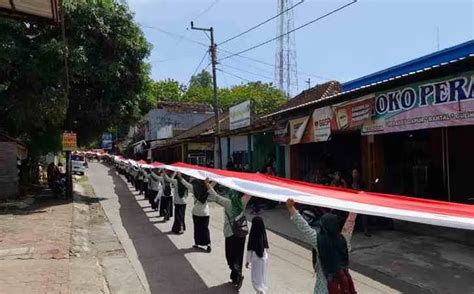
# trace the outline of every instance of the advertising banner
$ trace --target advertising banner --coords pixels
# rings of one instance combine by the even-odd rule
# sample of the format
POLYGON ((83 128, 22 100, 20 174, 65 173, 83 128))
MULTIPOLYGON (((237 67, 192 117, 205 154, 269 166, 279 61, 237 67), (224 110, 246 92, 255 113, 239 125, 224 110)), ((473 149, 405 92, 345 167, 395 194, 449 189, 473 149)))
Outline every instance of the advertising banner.
POLYGON ((329 106, 314 110, 313 114, 314 134, 314 142, 321 142, 328 141, 330 137, 331 133, 331 122, 333 115, 332 108, 329 106))
POLYGON ((273 142, 277 144, 288 145, 290 140, 288 128, 289 124, 288 121, 284 120, 282 121, 278 121, 273 127, 273 142))
POLYGON ((474 72, 470 72, 459 75, 447 77, 426 82, 412 84, 389 91, 378 93, 375 96, 372 120, 367 121, 362 128, 362 134, 366 135, 371 134, 388 133, 431 128, 474 124, 474 72))
POLYGON ((102 148, 105 150, 112 150, 113 148, 113 138, 111 133, 103 133, 102 136, 102 148))
POLYGON ((71 133, 65 132, 64 134, 63 132, 62 143, 62 150, 65 151, 73 151, 77 150, 77 137, 75 133, 71 133))
POLYGON ((234 106, 230 108, 229 112, 230 130, 233 130, 245 127, 250 125, 251 123, 251 105, 250 100, 244 102, 234 106))
POLYGON ((305 131, 309 118, 309 116, 305 116, 297 119, 290 120, 289 124, 290 128, 290 145, 296 144, 300 143, 301 140, 305 131))
POLYGON ((373 99, 374 95, 368 95, 354 101, 345 102, 334 106, 334 115, 332 123, 332 129, 342 131, 347 130, 357 130, 361 128, 366 120, 370 119, 372 111, 373 99))

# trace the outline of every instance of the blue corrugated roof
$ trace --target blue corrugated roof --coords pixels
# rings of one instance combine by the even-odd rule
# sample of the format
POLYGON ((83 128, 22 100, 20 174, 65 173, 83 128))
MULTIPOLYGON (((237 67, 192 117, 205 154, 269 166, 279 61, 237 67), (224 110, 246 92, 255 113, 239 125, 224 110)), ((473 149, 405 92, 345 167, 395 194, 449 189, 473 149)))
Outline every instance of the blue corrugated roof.
POLYGON ((342 88, 343 92, 352 90, 366 85, 371 84, 394 77, 435 65, 445 62, 448 62, 455 59, 468 56, 474 53, 474 40, 472 40, 467 42, 441 50, 395 66, 386 69, 345 83, 342 84, 342 88))

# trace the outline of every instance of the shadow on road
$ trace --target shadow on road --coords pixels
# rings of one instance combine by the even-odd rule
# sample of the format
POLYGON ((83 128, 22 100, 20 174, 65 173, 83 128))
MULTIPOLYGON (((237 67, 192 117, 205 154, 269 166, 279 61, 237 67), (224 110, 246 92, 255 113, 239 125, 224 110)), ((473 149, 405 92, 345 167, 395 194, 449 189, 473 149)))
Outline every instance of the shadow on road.
POLYGON ((213 287, 208 287, 185 257, 185 253, 194 252, 194 249, 185 249, 179 250, 169 239, 167 233, 160 230, 149 219, 142 209, 129 189, 127 184, 122 178, 117 175, 113 169, 109 169, 108 175, 113 179, 115 194, 119 197, 120 213, 123 225, 133 243, 147 278, 150 288, 151 293, 232 293, 236 292, 232 285, 228 284, 224 284, 213 287))

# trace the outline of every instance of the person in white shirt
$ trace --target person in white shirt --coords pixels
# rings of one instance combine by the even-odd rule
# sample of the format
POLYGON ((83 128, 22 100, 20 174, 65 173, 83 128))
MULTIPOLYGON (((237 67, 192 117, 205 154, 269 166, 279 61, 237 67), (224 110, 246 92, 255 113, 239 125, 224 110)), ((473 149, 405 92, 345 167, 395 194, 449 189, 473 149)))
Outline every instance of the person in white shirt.
POLYGON ((150 190, 149 197, 149 201, 153 210, 157 211, 158 209, 163 192, 162 185, 163 187, 163 178, 161 175, 160 177, 161 171, 157 170, 158 169, 154 169, 150 172, 149 179, 150 190))
POLYGON ((185 220, 186 199, 187 199, 189 191, 185 187, 180 179, 182 179, 181 173, 177 172, 170 178, 166 173, 164 176, 166 181, 170 182, 173 188, 172 191, 174 201, 175 213, 173 226, 171 231, 176 234, 183 234, 186 229, 185 220))
POLYGON ((211 251, 211 244, 209 226, 209 222, 210 218, 209 213, 209 206, 207 201, 209 194, 207 190, 206 184, 202 180, 194 179, 189 182, 182 178, 181 177, 181 182, 188 190, 188 194, 194 196, 194 205, 192 210, 192 214, 194 227, 194 243, 193 247, 197 249, 201 249, 200 245, 206 247, 206 250, 209 254, 211 251))
POLYGON ((174 190, 172 186, 172 179, 174 180, 175 175, 173 175, 171 179, 166 173, 166 171, 162 171, 162 175, 164 178, 163 184, 164 182, 163 191, 163 195, 161 199, 160 210, 160 216, 163 216, 165 221, 168 221, 172 216, 173 218, 173 202, 174 190))
POLYGON ((246 268, 248 268, 251 264, 251 274, 252 284, 257 294, 266 294, 268 289, 267 284, 267 265, 268 255, 267 251, 269 247, 264 223, 262 218, 256 215, 252 220, 252 224, 247 245, 246 268))

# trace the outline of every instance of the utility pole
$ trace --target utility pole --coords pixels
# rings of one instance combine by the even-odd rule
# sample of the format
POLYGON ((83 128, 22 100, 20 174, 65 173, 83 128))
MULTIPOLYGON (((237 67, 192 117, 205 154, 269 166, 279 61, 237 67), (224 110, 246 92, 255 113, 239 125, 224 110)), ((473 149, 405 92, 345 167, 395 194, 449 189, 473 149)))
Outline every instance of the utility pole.
POLYGON ((307 81, 304 82, 306 82, 308 86, 308 91, 311 87, 311 81, 309 77, 307 81))
POLYGON ((216 162, 214 167, 218 168, 222 168, 222 161, 220 135, 220 131, 219 108, 219 103, 217 95, 217 89, 216 66, 217 62, 216 49, 216 45, 214 41, 214 32, 213 27, 205 28, 195 27, 193 22, 191 20, 191 30, 198 30, 210 33, 210 39, 211 43, 210 47, 211 61, 212 68, 213 88, 213 105, 215 117, 215 122, 216 126, 215 133, 215 141, 216 157, 216 162))

